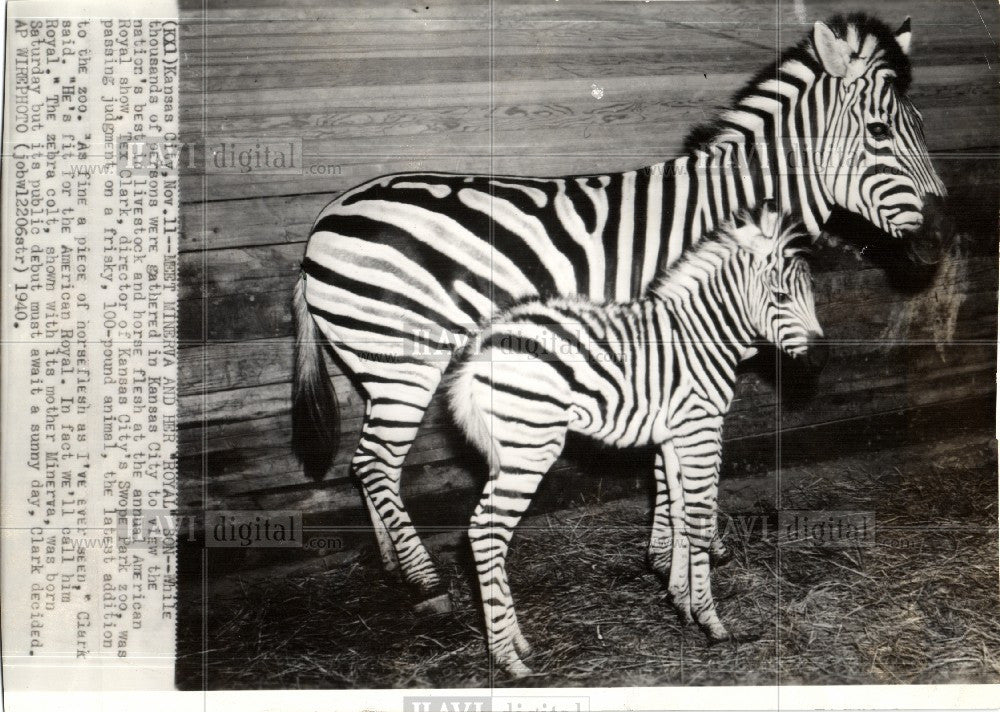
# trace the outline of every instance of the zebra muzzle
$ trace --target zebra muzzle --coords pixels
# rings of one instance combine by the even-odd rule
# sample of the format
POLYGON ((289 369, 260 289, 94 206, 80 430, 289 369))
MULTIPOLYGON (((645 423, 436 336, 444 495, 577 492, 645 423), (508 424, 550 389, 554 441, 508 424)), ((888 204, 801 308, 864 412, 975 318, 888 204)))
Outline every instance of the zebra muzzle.
POLYGON ((816 371, 822 370, 828 361, 829 355, 829 346, 822 336, 814 334, 810 335, 807 348, 802 358, 802 362, 808 367, 816 371))
POLYGON ((954 225, 944 209, 944 200, 938 196, 928 195, 924 197, 924 206, 922 212, 923 220, 920 227, 904 236, 907 241, 907 255, 910 261, 917 265, 935 265, 940 262, 943 256, 943 246, 949 242, 954 230, 954 225))

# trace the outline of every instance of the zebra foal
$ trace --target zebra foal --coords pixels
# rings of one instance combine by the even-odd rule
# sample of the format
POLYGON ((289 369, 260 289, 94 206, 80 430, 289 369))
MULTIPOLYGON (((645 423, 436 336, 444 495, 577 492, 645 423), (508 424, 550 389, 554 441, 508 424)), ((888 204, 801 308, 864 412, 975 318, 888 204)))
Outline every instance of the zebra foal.
POLYGON ((791 357, 806 358, 822 333, 815 312, 810 271, 804 255, 809 249, 809 236, 766 204, 752 216, 745 212, 696 246, 657 279, 646 296, 629 302, 601 305, 577 298, 534 299, 508 310, 487 326, 463 353, 449 385, 450 409, 470 440, 490 461, 490 478, 471 520, 469 532, 484 609, 488 648, 494 662, 517 677, 531 672, 521 659, 530 649, 518 625, 504 566, 511 536, 543 477, 561 453, 568 432, 573 431, 613 447, 660 446, 665 467, 656 473, 669 495, 654 518, 654 539, 669 542, 653 566, 667 581, 673 604, 684 620, 697 622, 712 642, 731 638, 716 611, 709 584, 709 554, 717 534, 716 507, 722 424, 734 392, 737 365, 759 341, 772 342, 791 357))

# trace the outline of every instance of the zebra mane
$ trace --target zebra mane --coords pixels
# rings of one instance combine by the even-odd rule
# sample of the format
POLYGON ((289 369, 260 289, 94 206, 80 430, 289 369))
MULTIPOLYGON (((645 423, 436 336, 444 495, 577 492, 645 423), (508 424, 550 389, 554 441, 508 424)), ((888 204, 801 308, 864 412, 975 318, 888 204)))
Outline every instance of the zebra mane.
MULTIPOLYGON (((853 26, 861 38, 870 35, 875 37, 878 48, 882 50, 881 64, 896 72, 894 83, 901 95, 907 92, 912 80, 912 72, 910 60, 896 40, 894 32, 882 20, 863 13, 854 13, 846 16, 838 15, 830 18, 826 23, 839 38, 847 37, 848 26, 853 26)), ((812 31, 798 43, 785 50, 776 61, 757 73, 752 79, 733 95, 726 111, 736 108, 741 101, 754 93, 763 82, 778 78, 783 65, 791 61, 798 61, 818 74, 823 71, 813 43, 812 31)), ((683 150, 687 153, 704 148, 726 130, 719 116, 709 122, 694 126, 685 139, 683 150)))
POLYGON ((772 253, 781 255, 786 258, 807 258, 813 254, 813 243, 803 224, 788 213, 774 211, 771 200, 753 209, 740 211, 737 215, 704 237, 673 263, 661 269, 651 287, 651 291, 662 296, 676 288, 704 277, 706 261, 711 262, 719 261, 742 250, 753 250, 750 236, 757 240, 761 236, 774 242, 772 253), (769 234, 765 226, 766 219, 764 214, 769 211, 774 215, 773 229, 769 234), (753 230, 744 230, 751 225, 753 230))

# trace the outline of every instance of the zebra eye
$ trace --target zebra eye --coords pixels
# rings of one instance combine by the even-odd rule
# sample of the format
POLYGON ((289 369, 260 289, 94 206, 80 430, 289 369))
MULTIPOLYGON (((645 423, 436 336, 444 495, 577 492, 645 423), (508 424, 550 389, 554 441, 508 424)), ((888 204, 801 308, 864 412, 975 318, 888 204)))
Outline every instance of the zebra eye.
POLYGON ((890 133, 889 127, 886 123, 880 122, 871 122, 867 124, 867 130, 872 137, 877 140, 883 140, 889 137, 890 133))
POLYGON ((779 305, 783 305, 787 304, 791 301, 791 297, 787 293, 783 292, 774 292, 774 299, 775 303, 779 305))

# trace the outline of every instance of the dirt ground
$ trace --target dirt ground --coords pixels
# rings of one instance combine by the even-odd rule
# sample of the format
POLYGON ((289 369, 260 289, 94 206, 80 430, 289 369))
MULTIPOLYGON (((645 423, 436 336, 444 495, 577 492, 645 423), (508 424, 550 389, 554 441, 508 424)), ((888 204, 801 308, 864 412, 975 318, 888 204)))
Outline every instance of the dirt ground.
POLYGON ((515 537, 508 568, 522 628, 536 651, 526 662, 537 674, 516 683, 490 667, 482 637, 479 604, 472 592, 469 558, 452 537, 440 537, 436 550, 452 583, 453 613, 420 617, 412 614, 397 584, 368 556, 318 574, 287 575, 250 583, 229 582, 208 594, 209 606, 201 606, 202 631, 180 631, 187 649, 200 651, 185 657, 180 687, 191 689, 729 685, 1000 682, 1000 599, 998 593, 997 466, 994 442, 984 435, 785 470, 780 476, 727 482, 721 497, 722 523, 735 560, 713 572, 713 586, 722 618, 733 631, 759 634, 756 642, 708 647, 697 628, 681 628, 669 606, 664 588, 644 563, 650 503, 638 498, 591 505, 553 515, 526 519, 515 537), (835 548, 776 540, 777 510, 870 512, 876 530, 867 540, 835 548))

